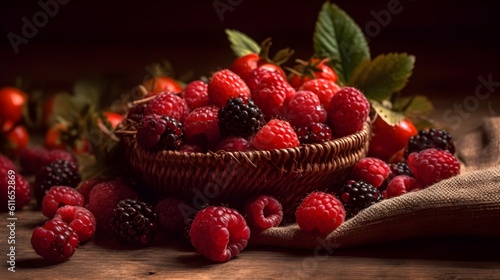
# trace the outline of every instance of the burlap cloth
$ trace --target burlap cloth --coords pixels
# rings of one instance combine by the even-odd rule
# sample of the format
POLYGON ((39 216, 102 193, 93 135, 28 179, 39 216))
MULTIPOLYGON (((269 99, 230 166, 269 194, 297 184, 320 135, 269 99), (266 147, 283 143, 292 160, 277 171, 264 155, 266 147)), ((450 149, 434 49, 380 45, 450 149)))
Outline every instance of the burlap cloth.
POLYGON ((366 244, 405 239, 416 237, 447 235, 470 235, 500 237, 500 118, 487 118, 479 129, 469 134, 463 135, 454 135, 457 151, 457 156, 462 163, 461 175, 440 182, 423 190, 383 201, 366 209, 353 218, 345 222, 338 228, 327 236, 307 233, 300 230, 296 224, 268 229, 260 233, 252 233, 251 244, 270 245, 293 248, 307 248, 314 249, 325 245, 336 248, 356 246, 366 244))

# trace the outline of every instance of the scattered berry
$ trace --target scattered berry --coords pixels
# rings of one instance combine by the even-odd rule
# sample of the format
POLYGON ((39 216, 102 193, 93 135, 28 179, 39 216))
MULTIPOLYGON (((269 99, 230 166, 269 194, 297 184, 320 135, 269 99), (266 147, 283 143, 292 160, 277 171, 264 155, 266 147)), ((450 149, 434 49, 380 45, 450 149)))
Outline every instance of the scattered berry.
POLYGON ((386 196, 384 197, 389 198, 396 197, 409 192, 420 188, 415 178, 405 175, 398 175, 393 178, 389 183, 386 190, 386 196))
POLYGON ((238 97, 229 99, 224 107, 221 108, 218 114, 218 123, 222 136, 231 136, 250 137, 260 130, 265 123, 264 116, 260 109, 257 107, 251 99, 244 100, 243 98, 238 97))
POLYGON ((172 198, 165 198, 160 201, 155 207, 155 211, 158 216, 160 226, 169 234, 172 234, 181 236, 189 219, 192 219, 196 213, 193 208, 180 199, 172 198))
POLYGON ((48 150, 43 147, 39 146, 35 146, 33 147, 27 147, 20 153, 19 158, 19 162, 22 169, 26 174, 34 174, 45 164, 42 164, 42 159, 48 154, 48 150))
POLYGON ((312 123, 305 127, 296 128, 295 130, 301 144, 306 144, 321 143, 332 139, 332 132, 328 125, 323 123, 312 123))
POLYGON ((77 234, 80 242, 82 243, 90 239, 94 235, 96 228, 96 221, 94 215, 87 209, 83 207, 69 205, 65 205, 57 209, 53 219, 62 221, 69 225, 77 234))
POLYGON ((217 146, 215 150, 216 151, 220 151, 233 152, 240 151, 242 152, 251 150, 252 148, 250 141, 245 138, 241 137, 230 137, 221 141, 217 146))
POLYGON ((194 109, 202 107, 209 106, 211 102, 208 93, 208 85, 204 82, 200 80, 196 80, 188 84, 185 88, 181 95, 185 100, 189 108, 194 109))
POLYGON ((390 173, 390 169, 388 165, 383 161, 377 158, 367 157, 361 159, 355 164, 351 170, 351 178, 356 181, 362 180, 373 186, 377 188, 381 186, 383 182, 387 179, 390 173))
POLYGON ((11 210, 9 206, 10 205, 9 201, 15 201, 15 210, 21 210, 31 199, 32 194, 30 185, 26 179, 20 174, 16 173, 15 169, 7 168, 3 167, 6 165, 9 166, 8 162, 0 163, 0 203, 1 207, 0 212, 11 210), (9 186, 15 186, 14 192, 9 186))
POLYGON ((62 160, 56 160, 56 161, 47 165, 38 171, 35 180, 34 188, 35 192, 35 196, 39 205, 41 206, 43 198, 49 189, 54 186, 61 186, 76 187, 81 180, 77 165, 74 161, 62 160))
POLYGON ((442 180, 458 175, 460 172, 460 163, 452 154, 447 151, 430 148, 417 153, 411 153, 408 158, 408 165, 415 178, 425 187, 429 186, 442 180))
POLYGON ((291 148, 296 147, 300 145, 297 135, 290 124, 286 121, 275 119, 273 119, 266 124, 251 140, 252 146, 259 150, 265 150, 280 149, 291 148))
POLYGON ((340 188, 336 195, 343 204, 348 218, 352 217, 356 215, 362 210, 382 200, 383 198, 379 190, 370 184, 363 181, 354 181, 350 180, 340 188))
POLYGON ((247 223, 251 228, 263 229, 267 229, 273 227, 277 227, 281 222, 283 218, 283 211, 281 203, 278 200, 271 196, 266 195, 262 195, 247 201, 244 207, 243 214, 245 214, 247 223))
POLYGON ((334 82, 329 80, 321 79, 314 79, 304 83, 299 90, 310 91, 317 95, 321 103, 326 110, 328 110, 332 98, 341 88, 334 82))
POLYGON ((78 206, 84 206, 84 199, 82 195, 78 191, 72 187, 60 186, 54 186, 47 192, 43 199, 42 206, 42 213, 50 219, 55 215, 57 209, 65 205, 78 206))
POLYGON ((210 206, 199 211, 192 224, 190 231, 191 242, 197 251, 209 259, 218 262, 226 262, 237 255, 247 246, 250 235, 250 230, 243 216, 235 210, 231 208, 210 206))
POLYGON ((431 148, 448 151, 449 153, 454 154, 455 150, 454 144, 451 135, 445 130, 438 130, 434 128, 429 129, 424 129, 419 131, 417 135, 411 137, 409 141, 408 140, 408 145, 405 151, 405 157, 407 157, 413 152, 419 152, 431 148))
POLYGON ((223 69, 214 73, 208 85, 208 93, 209 97, 213 104, 219 107, 223 107, 231 97, 232 98, 240 96, 245 97, 250 97, 251 95, 250 90, 243 80, 236 74, 231 71, 227 69, 223 69))
POLYGON ((114 235, 121 241, 133 244, 143 245, 144 246, 148 245, 153 241, 158 229, 158 217, 151 205, 135 199, 126 199, 120 201, 116 206, 113 211, 111 219, 111 227, 114 235))
POLYGON ((334 230, 344 222, 346 215, 344 208, 339 200, 332 195, 324 192, 313 192, 305 197, 297 209, 295 214, 296 216, 296 220, 300 229, 309 232, 317 232, 321 234, 328 234, 334 230))
POLYGON ((184 127, 185 141, 190 144, 194 144, 200 146, 204 148, 212 148, 220 141, 221 135, 218 124, 218 116, 219 108, 215 106, 211 106, 207 107, 202 107, 194 109, 187 117, 184 123, 184 127))
POLYGON ((321 104, 319 99, 317 95, 312 92, 308 91, 298 91, 296 94, 284 108, 284 117, 289 120, 292 125, 296 127, 304 127, 309 125, 312 123, 324 123, 327 117, 327 113, 321 104))
POLYGON ((167 116, 176 120, 183 122, 189 113, 189 108, 186 103, 186 101, 177 95, 169 92, 164 92, 159 94, 152 100, 148 104, 144 111, 144 115, 156 114, 162 116, 167 116))
POLYGON ((334 136, 341 137, 353 134, 361 130, 368 116, 370 109, 370 104, 364 95, 357 89, 350 87, 344 87, 332 97, 328 111, 328 120, 332 128, 334 136))
POLYGON ((92 179, 88 179, 81 182, 80 183, 76 188, 84 198, 84 205, 87 205, 89 202, 89 195, 92 189, 97 185, 105 181, 105 179, 101 178, 90 178, 92 179))
POLYGON ((50 220, 45 223, 43 227, 36 227, 33 231, 31 239, 31 243, 36 253, 49 261, 59 263, 68 260, 73 254, 78 245, 79 241, 78 236, 72 228, 64 222, 59 220, 50 220))
POLYGON ((153 114, 151 115, 146 115, 141 121, 138 127, 136 136, 138 144, 145 149, 151 150, 178 150, 183 143, 184 133, 182 124, 175 119, 167 116, 162 116, 153 114))

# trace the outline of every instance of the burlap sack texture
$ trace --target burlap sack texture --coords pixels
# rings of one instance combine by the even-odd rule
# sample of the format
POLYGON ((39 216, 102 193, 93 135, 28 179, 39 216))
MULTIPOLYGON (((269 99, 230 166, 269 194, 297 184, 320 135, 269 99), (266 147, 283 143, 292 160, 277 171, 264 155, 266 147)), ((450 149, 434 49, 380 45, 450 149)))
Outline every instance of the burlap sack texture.
POLYGON ((252 233, 251 244, 280 246, 281 247, 314 249, 325 244, 338 248, 417 237, 462 234, 495 237, 500 238, 500 118, 486 118, 483 124, 477 131, 463 136, 455 136, 457 152, 457 156, 463 164, 460 175, 440 182, 423 190, 383 201, 361 212, 353 218, 347 221, 327 236, 307 233, 300 230, 296 224, 283 227, 272 228, 260 233, 252 233))

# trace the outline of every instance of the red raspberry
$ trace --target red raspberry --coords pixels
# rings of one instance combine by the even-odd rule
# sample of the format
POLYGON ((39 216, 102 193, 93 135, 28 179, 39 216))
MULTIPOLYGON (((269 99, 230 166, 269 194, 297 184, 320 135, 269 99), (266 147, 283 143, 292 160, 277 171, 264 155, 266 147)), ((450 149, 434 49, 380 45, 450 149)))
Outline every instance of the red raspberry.
POLYGON ((48 154, 48 150, 43 147, 39 146, 35 146, 33 147, 28 147, 21 152, 19 156, 19 162, 22 169, 26 174, 35 174, 43 164, 42 163, 42 159, 48 154))
POLYGON ((303 90, 310 91, 316 94, 324 108, 328 110, 332 98, 341 88, 334 82, 329 80, 323 79, 314 79, 304 83, 298 90, 303 90))
POLYGON ((165 230, 167 234, 172 234, 182 236, 184 230, 186 225, 188 224, 188 220, 192 219, 196 213, 193 208, 180 199, 174 198, 165 198, 159 202, 155 207, 155 211, 158 215, 159 221, 160 226, 165 230))
POLYGON ((226 262, 237 255, 247 246, 250 235, 250 230, 243 216, 235 210, 225 207, 220 207, 211 206, 199 211, 194 220, 191 227, 190 232, 191 241, 196 250, 207 258, 217 262, 226 262))
POLYGON ((139 124, 136 135, 137 143, 145 149, 152 150, 178 150, 183 143, 184 135, 183 125, 175 119, 167 116, 162 116, 154 114, 144 116, 139 124))
POLYGON ((328 119, 335 137, 341 137, 353 134, 361 130, 367 118, 370 111, 370 104, 364 95, 357 89, 350 87, 344 87, 333 96, 330 103, 328 111, 328 119))
POLYGON ((127 118, 135 121, 136 122, 140 122, 144 116, 145 115, 145 111, 148 105, 148 103, 140 103, 130 108, 127 114, 127 118))
POLYGON ((305 127, 296 128, 296 132, 298 137, 301 144, 306 144, 321 143, 332 139, 332 132, 328 125, 323 123, 312 123, 305 127))
POLYGON ((231 71, 227 69, 223 69, 214 73, 208 85, 208 93, 209 97, 213 104, 219 107, 223 107, 230 98, 242 96, 243 97, 251 97, 250 91, 248 87, 245 83, 238 75, 231 71))
POLYGON ((1 154, 0 155, 0 168, 4 168, 6 170, 12 170, 17 172, 17 169, 14 163, 7 157, 1 154))
POLYGON ((196 153, 200 153, 204 151, 202 147, 197 145, 185 144, 180 148, 179 152, 196 153))
POLYGON ((215 150, 218 151, 220 150, 229 152, 242 151, 247 151, 252 149, 251 143, 246 138, 240 137, 229 137, 220 142, 217 146, 215 150))
POLYGON ((52 220, 59 220, 64 222, 70 226, 74 230, 78 236, 80 242, 84 242, 91 238, 94 234, 96 229, 96 221, 94 216, 87 208, 77 206, 65 205, 65 206, 58 208, 52 220))
POLYGON ((164 92, 157 95, 154 99, 150 101, 145 109, 144 115, 155 114, 163 116, 167 116, 177 120, 183 122, 189 113, 189 108, 187 105, 186 101, 177 95, 169 92, 164 92))
POLYGON ((64 222, 59 220, 50 220, 45 223, 43 227, 36 227, 33 231, 31 239, 31 243, 36 253, 49 261, 59 263, 68 260, 73 254, 79 242, 78 236, 72 228, 64 222))
POLYGON ((284 107, 292 98, 296 93, 295 89, 289 85, 287 81, 277 72, 270 72, 260 79, 259 83, 252 92, 252 97, 255 103, 261 110, 263 112, 267 119, 277 116, 281 116, 283 113, 284 107))
POLYGON ((54 186, 47 192, 43 199, 42 206, 42 213, 50 219, 53 217, 57 210, 59 208, 65 205, 80 206, 84 206, 84 197, 75 189, 71 187, 63 186, 54 186))
POLYGON ((273 227, 277 227, 281 222, 283 218, 282 204, 278 200, 271 196, 266 195, 262 195, 247 201, 244 207, 243 212, 246 216, 246 220, 248 225, 252 228, 263 229, 267 229, 273 227))
POLYGON ((211 103, 210 99, 208 95, 208 85, 204 82, 200 80, 196 80, 188 84, 185 88, 181 95, 185 100, 189 108, 193 109, 201 107, 209 106, 211 103))
POLYGON ((105 179, 101 178, 92 178, 81 182, 76 188, 84 198, 84 205, 87 205, 89 202, 89 195, 92 189, 97 185, 105 181, 105 179))
POLYGON ((387 163, 377 158, 370 157, 366 157, 359 160, 351 170, 351 178, 356 181, 362 180, 370 184, 374 187, 379 188, 387 177, 390 175, 390 169, 387 163))
POLYGON ((327 117, 327 113, 321 104, 319 99, 317 95, 312 92, 308 91, 298 91, 296 94, 284 108, 284 117, 289 120, 292 125, 296 127, 304 127, 309 125, 312 123, 324 123, 327 117))
POLYGON ((58 160, 66 160, 72 162, 77 163, 77 161, 75 157, 70 153, 64 150, 59 149, 56 149, 48 151, 48 153, 43 156, 41 160, 41 167, 45 166, 54 162, 58 160))
POLYGON ((275 119, 268 122, 251 140, 252 146, 259 150, 264 150, 281 149, 297 147, 300 143, 297 135, 290 124, 286 121, 275 119))
POLYGON ((410 176, 404 175, 398 175, 393 178, 389 183, 386 190, 386 194, 384 197, 388 198, 395 197, 399 196, 408 192, 421 189, 416 179, 410 176))
POLYGON ((452 154, 447 151, 430 148, 417 153, 411 153, 407 160, 409 168, 419 182, 425 187, 429 186, 440 181, 460 174, 460 163, 452 154))
POLYGON ((137 198, 138 196, 136 192, 118 180, 114 180, 101 183, 95 186, 91 191, 89 195, 89 201, 88 208, 96 218, 97 224, 97 230, 110 230, 110 221, 113 214, 113 209, 115 208, 119 201, 129 198, 137 198))
POLYGON ((327 234, 333 231, 345 221, 346 213, 342 204, 334 195, 323 192, 313 192, 307 195, 296 210, 296 220, 300 229, 310 232, 318 232, 321 234, 327 234))
POLYGON ((195 109, 189 114, 184 123, 185 141, 190 144, 194 144, 206 148, 212 148, 219 142, 221 138, 221 134, 219 129, 218 120, 218 114, 219 108, 215 106, 208 106, 195 109))
MULTIPOLYGON (((27 180, 13 169, 0 166, 0 212, 3 212, 13 210, 21 210, 31 200, 32 194, 30 185, 27 180), (8 204, 10 199, 10 202, 15 201, 14 205, 8 204), (9 188, 9 186, 15 186, 15 189, 9 188), (13 205, 15 209, 12 209, 13 205)), ((10 165, 6 162, 0 164, 9 166, 10 165)))
POLYGON ((260 84, 261 80, 266 76, 268 76, 272 75, 270 70, 265 68, 259 67, 249 72, 247 76, 245 76, 244 80, 245 82, 248 86, 252 93, 254 91, 256 87, 260 84))

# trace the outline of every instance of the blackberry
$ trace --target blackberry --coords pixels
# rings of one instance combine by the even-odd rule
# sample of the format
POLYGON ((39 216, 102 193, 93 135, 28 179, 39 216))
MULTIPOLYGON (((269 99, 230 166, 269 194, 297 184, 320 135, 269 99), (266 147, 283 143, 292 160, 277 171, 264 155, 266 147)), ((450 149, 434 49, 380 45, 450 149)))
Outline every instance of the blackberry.
POLYGON ((390 172, 389 176, 386 178, 380 187, 378 187, 379 191, 383 191, 387 189, 387 187, 392 179, 397 176, 400 175, 406 175, 411 177, 415 177, 414 176, 410 170, 408 165, 406 161, 402 161, 393 164, 389 164, 390 172))
POLYGON ((183 125, 175 119, 164 115, 149 114, 142 119, 138 127, 136 136, 138 144, 144 148, 150 150, 179 150, 183 143, 184 136, 183 125))
POLYGON ((320 143, 331 140, 332 136, 332 132, 328 125, 323 123, 312 123, 307 126, 295 129, 298 137, 301 144, 307 144, 320 143))
POLYGON ((34 187, 36 200, 41 207, 43 199, 50 188, 54 186, 65 186, 74 188, 78 185, 81 180, 81 177, 79 173, 77 164, 73 161, 65 160, 61 159, 53 162, 40 169, 36 175, 34 187))
POLYGON ((219 110, 218 117, 218 123, 222 136, 231 136, 250 137, 260 130, 265 123, 264 115, 251 99, 237 97, 235 98, 231 98, 227 101, 226 105, 219 110))
POLYGON ((337 192, 336 196, 343 204, 346 211, 346 218, 350 218, 358 214, 362 210, 382 200, 383 199, 382 195, 378 189, 367 183, 363 181, 353 181, 351 180, 341 187, 341 189, 337 192))
POLYGON ((140 122, 144 116, 144 113, 147 106, 147 103, 140 103, 129 109, 127 116, 127 118, 128 118, 137 122, 140 122))
POLYGON ((153 206, 144 202, 134 199, 126 199, 120 201, 114 209, 111 220, 111 226, 113 234, 121 241, 127 243, 145 246, 150 244, 153 240, 158 229, 159 222, 158 217, 154 210, 153 206))
POLYGON ((444 129, 440 130, 433 128, 430 129, 424 129, 419 131, 417 135, 411 137, 405 150, 405 158, 413 152, 419 152, 429 148, 433 148, 447 151, 454 155, 455 149, 452 139, 451 135, 444 129))

